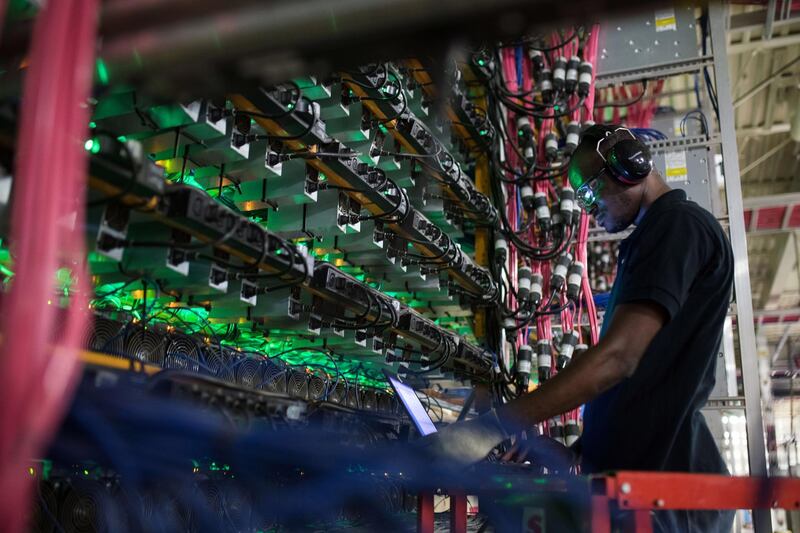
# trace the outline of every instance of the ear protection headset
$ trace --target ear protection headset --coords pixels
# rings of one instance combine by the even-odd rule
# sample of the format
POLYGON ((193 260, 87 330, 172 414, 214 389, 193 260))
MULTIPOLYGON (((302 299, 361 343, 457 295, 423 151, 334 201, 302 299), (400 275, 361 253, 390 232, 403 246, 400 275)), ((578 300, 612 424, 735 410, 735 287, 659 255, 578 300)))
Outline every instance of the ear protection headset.
POLYGON ((637 184, 647 177, 653 169, 653 161, 648 148, 627 128, 619 127, 612 131, 607 131, 604 137, 599 140, 596 147, 596 151, 603 161, 604 166, 615 179, 625 185, 633 185, 637 184), (602 145, 620 132, 631 137, 620 140, 604 151, 602 145))

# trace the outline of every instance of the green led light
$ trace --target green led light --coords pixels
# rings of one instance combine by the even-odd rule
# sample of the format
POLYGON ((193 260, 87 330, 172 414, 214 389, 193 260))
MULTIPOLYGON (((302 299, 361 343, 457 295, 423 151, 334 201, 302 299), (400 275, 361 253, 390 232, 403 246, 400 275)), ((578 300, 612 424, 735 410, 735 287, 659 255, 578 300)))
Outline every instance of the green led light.
POLYGON ((86 141, 84 145, 85 150, 93 154, 97 154, 100 150, 101 146, 99 141, 97 138, 93 138, 86 141))
POLYGON ((89 471, 86 469, 83 470, 84 475, 88 476, 89 475, 89 471))
POLYGON ((485 65, 485 61, 482 59, 478 59, 477 62, 479 66, 483 66, 485 65))
POLYGON ((123 135, 122 135, 117 138, 120 142, 125 142, 127 141, 127 137, 123 135))
POLYGON ((96 61, 96 71, 98 80, 101 84, 106 85, 109 83, 109 76, 106 64, 104 62, 102 59, 98 58, 96 61))
POLYGON ((93 121, 92 121, 89 123, 89 127, 92 129, 96 128, 96 123, 93 121))
POLYGON ((292 103, 289 103, 287 106, 287 109, 291 110, 296 106, 292 103))
POLYGON ((480 131, 479 129, 479 134, 482 136, 486 135, 488 132, 489 131, 485 129, 481 129, 480 131))

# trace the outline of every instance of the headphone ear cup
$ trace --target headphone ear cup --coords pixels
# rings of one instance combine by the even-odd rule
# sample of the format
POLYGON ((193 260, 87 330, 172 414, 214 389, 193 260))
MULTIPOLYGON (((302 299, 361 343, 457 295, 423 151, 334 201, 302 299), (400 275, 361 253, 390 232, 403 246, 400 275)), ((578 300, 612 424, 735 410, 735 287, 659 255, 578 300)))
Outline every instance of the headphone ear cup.
POLYGON ((631 139, 625 139, 614 144, 607 155, 607 162, 608 166, 615 176, 623 183, 631 185, 637 184, 648 176, 653 168, 653 163, 649 150, 644 144, 637 140, 631 139))

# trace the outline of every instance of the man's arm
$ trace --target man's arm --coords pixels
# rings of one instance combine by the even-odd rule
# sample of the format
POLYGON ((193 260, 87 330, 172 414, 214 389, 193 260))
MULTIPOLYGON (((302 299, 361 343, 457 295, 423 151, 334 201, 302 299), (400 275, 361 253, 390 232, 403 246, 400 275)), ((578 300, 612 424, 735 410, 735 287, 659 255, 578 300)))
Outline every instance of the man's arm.
POLYGON ((472 464, 484 458, 511 433, 529 429, 535 424, 583 404, 632 374, 652 340, 667 321, 667 310, 653 302, 633 302, 616 306, 608 332, 598 345, 588 350, 538 389, 476 418, 447 426, 420 441, 432 461, 442 460, 452 465, 465 465, 472 464))
POLYGON ((597 345, 592 347, 536 390, 498 408, 497 414, 506 431, 510 433, 525 430, 540 422, 586 403, 633 374, 649 345, 668 319, 667 311, 653 302, 644 301, 621 304, 615 308, 611 323, 605 335, 597 345))

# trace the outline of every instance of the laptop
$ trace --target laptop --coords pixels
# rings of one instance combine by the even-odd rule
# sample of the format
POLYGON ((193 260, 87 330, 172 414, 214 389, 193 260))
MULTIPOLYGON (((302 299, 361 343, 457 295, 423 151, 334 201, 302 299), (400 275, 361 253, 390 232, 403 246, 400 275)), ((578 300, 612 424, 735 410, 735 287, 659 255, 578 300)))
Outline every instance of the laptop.
POLYGON ((401 382, 397 376, 385 370, 384 372, 391 386, 417 429, 422 436, 426 436, 438 432, 433 422, 413 388, 401 382))

